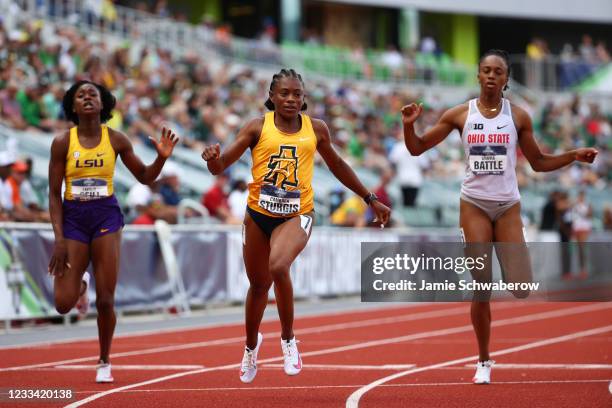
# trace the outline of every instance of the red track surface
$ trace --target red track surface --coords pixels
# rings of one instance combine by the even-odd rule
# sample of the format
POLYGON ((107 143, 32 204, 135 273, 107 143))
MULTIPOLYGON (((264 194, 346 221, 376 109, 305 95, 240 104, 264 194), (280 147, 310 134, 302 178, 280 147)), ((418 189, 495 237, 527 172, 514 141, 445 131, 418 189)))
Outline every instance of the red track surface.
POLYGON ((361 407, 556 407, 612 407, 611 367, 581 369, 571 368, 572 364, 612 364, 612 303, 517 303, 493 303, 494 325, 491 348, 499 367, 494 367, 491 386, 476 386, 471 384, 476 347, 469 319, 469 304, 435 304, 298 318, 295 325, 304 364, 303 372, 294 378, 286 376, 281 367, 278 321, 262 323, 264 340, 259 357, 259 372, 253 384, 242 384, 238 378, 238 364, 242 356, 243 328, 239 325, 187 330, 117 338, 113 345, 114 384, 104 385, 94 383, 94 367, 98 346, 96 340, 0 350, 0 389, 73 389, 77 397, 69 402, 29 402, 25 405, 7 401, 6 395, 0 397, 0 406, 63 406, 93 397, 85 406, 145 407, 344 407, 349 397, 361 407), (165 370, 119 369, 123 365, 201 365, 205 368, 165 370), (502 364, 569 364, 568 368, 504 368, 502 364), (401 372, 406 373, 370 388, 356 399, 354 392, 375 381, 401 372), (415 365, 390 369, 342 368, 343 365, 379 366, 384 364, 415 365), (92 368, 56 368, 62 365, 86 365, 92 368))

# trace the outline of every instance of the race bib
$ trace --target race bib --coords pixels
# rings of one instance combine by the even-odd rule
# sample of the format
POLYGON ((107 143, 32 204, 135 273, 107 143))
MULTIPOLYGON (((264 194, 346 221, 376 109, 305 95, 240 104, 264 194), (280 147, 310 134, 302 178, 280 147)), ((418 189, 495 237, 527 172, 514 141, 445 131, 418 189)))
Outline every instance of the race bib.
POLYGON ((289 191, 278 188, 273 185, 266 184, 261 187, 258 204, 262 208, 273 214, 281 216, 286 216, 298 213, 301 207, 300 191, 289 191))
POLYGON ((91 200, 106 197, 109 195, 107 182, 103 179, 89 178, 84 178, 80 179, 73 179, 71 185, 71 191, 74 199, 79 200, 91 200))
POLYGON ((507 157, 507 146, 471 146, 469 153, 469 165, 473 174, 478 175, 503 175, 506 169, 507 157))

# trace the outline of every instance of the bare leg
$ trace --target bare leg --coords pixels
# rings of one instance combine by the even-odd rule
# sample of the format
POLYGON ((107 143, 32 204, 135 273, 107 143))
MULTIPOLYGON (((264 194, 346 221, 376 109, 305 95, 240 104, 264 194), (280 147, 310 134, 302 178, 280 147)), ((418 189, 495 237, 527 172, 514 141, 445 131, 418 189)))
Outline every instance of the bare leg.
POLYGON ((270 257, 269 270, 274 283, 277 306, 282 328, 281 338, 285 340, 294 338, 293 329, 294 312, 293 295, 293 291, 290 273, 290 267, 294 260, 305 247, 309 239, 314 213, 295 217, 276 228, 273 233, 270 242, 270 257), (309 221, 301 217, 310 217, 309 221))
POLYGON ((586 250, 586 242, 591 231, 580 231, 576 232, 576 236, 578 249, 579 261, 580 273, 580 277, 586 277, 587 273, 586 250))
POLYGON ((64 276, 54 276, 54 298, 56 310, 61 314, 66 314, 75 306, 83 289, 82 277, 90 261, 89 248, 87 244, 75 240, 67 239, 66 241, 68 253, 68 261, 72 268, 65 268, 64 276))
POLYGON ((247 213, 244 222, 244 231, 243 254, 247 275, 250 283, 245 304, 245 315, 246 345, 249 349, 253 350, 257 345, 257 339, 259 328, 268 300, 268 293, 273 281, 268 270, 268 262, 270 251, 270 246, 268 238, 247 213))
MULTIPOLYGON (((528 283, 532 282, 532 276, 530 256, 528 249, 524 244, 525 240, 520 212, 520 204, 516 204, 499 217, 495 223, 494 228, 494 239, 496 243, 496 252, 502 268, 506 282, 511 283, 528 283)), ((529 291, 517 289, 512 292, 515 297, 520 298, 525 298, 529 295, 529 291)))
MULTIPOLYGON (((466 243, 491 243, 493 240, 493 225, 487 214, 474 205, 463 200, 460 200, 460 225, 464 233, 466 243)), ((471 319, 477 339, 480 361, 486 361, 490 359, 489 352, 489 348, 491 325, 491 314, 489 301, 485 301, 479 300, 477 295, 475 294, 471 304, 471 319)), ((491 256, 489 256, 485 273, 491 274, 491 256)))
POLYGON ((114 310, 114 297, 117 280, 119 265, 121 231, 102 236, 93 240, 92 245, 92 257, 93 267, 96 283, 96 306, 98 315, 97 319, 98 327, 100 351, 100 360, 105 363, 109 363, 109 357, 111 345, 116 323, 116 318, 114 310))

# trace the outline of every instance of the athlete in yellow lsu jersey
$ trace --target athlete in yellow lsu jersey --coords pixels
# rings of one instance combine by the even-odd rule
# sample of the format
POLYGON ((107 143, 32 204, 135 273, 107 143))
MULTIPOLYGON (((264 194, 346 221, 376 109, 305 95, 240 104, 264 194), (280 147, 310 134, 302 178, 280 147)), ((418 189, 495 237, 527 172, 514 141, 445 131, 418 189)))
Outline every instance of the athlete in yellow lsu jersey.
POLYGON ((268 299, 269 287, 274 283, 277 305, 282 327, 281 346, 284 357, 284 370, 287 375, 296 375, 301 371, 302 363, 293 332, 293 291, 289 272, 291 264, 308 243, 314 216, 314 199, 311 185, 315 150, 319 152, 333 174, 346 186, 365 199, 383 225, 388 221, 390 210, 376 199, 360 182, 351 168, 338 155, 332 146, 328 127, 323 121, 311 118, 299 112, 306 109, 303 80, 293 69, 284 69, 273 76, 266 106, 271 111, 262 118, 253 119, 239 132, 234 142, 221 154, 219 144, 206 146, 202 154, 211 173, 218 174, 222 172, 240 157, 247 148, 251 148, 253 159, 253 178, 243 228, 243 253, 246 270, 250 285, 245 303, 246 313, 246 345, 240 371, 240 380, 248 384, 255 379, 257 354, 263 338, 258 330, 268 299))
POLYGON ((114 298, 119 262, 120 232, 123 225, 123 216, 113 192, 112 178, 117 154, 139 182, 147 184, 155 180, 178 140, 171 131, 163 129, 160 141, 150 138, 158 153, 156 160, 146 167, 134 153, 131 143, 125 135, 102 124, 108 120, 115 105, 115 99, 105 87, 88 81, 79 81, 66 92, 63 99, 63 107, 66 117, 77 125, 56 137, 52 142, 49 169, 49 209, 55 237, 55 243, 48 270, 54 277, 54 297, 56 310, 62 314, 67 313, 76 305, 80 312, 85 312, 88 306, 87 289, 90 275, 84 272, 91 260, 96 281, 96 304, 98 316, 100 360, 96 376, 96 382, 112 382, 109 358, 110 348, 115 327, 114 298), (61 190, 63 180, 66 184, 65 198, 62 203, 61 190))
POLYGON ((101 135, 100 142, 97 146, 90 148, 83 147, 79 141, 78 130, 76 126, 70 129, 68 151, 66 156, 65 175, 66 190, 64 196, 64 200, 88 200, 104 198, 113 195, 113 182, 116 154, 110 141, 109 128, 105 125, 101 125, 101 135))

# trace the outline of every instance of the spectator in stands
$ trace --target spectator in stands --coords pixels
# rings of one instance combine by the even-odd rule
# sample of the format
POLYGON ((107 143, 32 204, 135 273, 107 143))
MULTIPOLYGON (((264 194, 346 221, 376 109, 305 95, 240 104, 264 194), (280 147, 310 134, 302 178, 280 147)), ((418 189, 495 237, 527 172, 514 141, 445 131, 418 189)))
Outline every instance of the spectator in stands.
POLYGON ((129 214, 132 219, 129 224, 140 225, 153 225, 157 219, 162 219, 167 222, 176 223, 176 212, 174 217, 170 219, 164 216, 163 212, 164 206, 162 198, 159 194, 154 193, 150 186, 138 183, 131 188, 127 196, 126 201, 129 208, 129 214))
POLYGON ((140 225, 153 225, 156 220, 160 219, 172 224, 177 224, 177 207, 165 204, 162 196, 159 192, 159 186, 158 182, 154 182, 148 185, 137 183, 131 187, 126 199, 130 217, 134 217, 130 223, 140 225))
POLYGON ((166 18, 171 17, 171 13, 168 7, 168 3, 167 0, 157 0, 157 1, 154 7, 153 13, 157 15, 158 17, 162 18, 166 18))
POLYGON ((215 33, 215 37, 217 44, 219 52, 225 55, 231 54, 232 36, 232 29, 230 24, 220 24, 216 29, 215 33))
POLYGON ((12 190, 7 180, 11 174, 11 167, 16 161, 14 152, 8 151, 0 151, 0 207, 4 215, 10 219, 12 216, 13 204, 12 190))
POLYGON ((557 226, 561 243, 562 258, 561 273, 562 273, 561 277, 565 280, 571 279, 571 257, 569 243, 571 239, 572 227, 572 222, 571 203, 569 199, 569 195, 564 191, 559 193, 556 206, 557 214, 557 226))
POLYGON ((589 64, 593 64, 597 61, 595 48, 593 45, 593 41, 591 36, 587 34, 583 34, 581 43, 579 47, 579 53, 582 59, 589 64))
POLYGON ((437 42, 434 37, 434 36, 429 33, 428 33, 421 39, 419 47, 419 51, 424 54, 437 54, 438 52, 438 47, 437 42))
POLYGON ((557 190, 553 190, 549 195, 546 203, 542 210, 541 222, 540 229, 543 231, 552 231, 556 229, 557 225, 557 201, 559 197, 560 192, 557 190))
POLYGON ((23 118, 21 112, 21 105, 17 100, 18 87, 16 82, 14 80, 10 80, 7 85, 6 89, 0 90, 0 118, 9 126, 15 129, 22 130, 26 128, 27 124, 23 118))
POLYGON ((419 190, 423 182, 423 178, 422 169, 428 165, 428 160, 425 155, 417 156, 412 156, 407 150, 400 133, 398 140, 394 145, 390 154, 389 159, 395 171, 396 177, 402 192, 402 205, 405 207, 411 207, 415 206, 419 190))
POLYGON ((565 43, 560 54, 560 58, 561 62, 559 68, 559 77, 560 85, 562 89, 566 88, 577 82, 581 79, 580 75, 581 64, 577 62, 577 57, 574 51, 573 45, 569 43, 565 43))
POLYGON ((156 133, 156 125, 161 123, 161 118, 156 114, 154 104, 151 98, 145 96, 138 99, 138 109, 131 122, 131 126, 129 132, 132 135, 136 135, 141 142, 146 143, 149 135, 156 133))
POLYGON ((391 44, 387 46, 387 50, 381 56, 383 64, 388 67, 391 71, 394 77, 400 77, 403 64, 403 56, 394 45, 391 44))
POLYGON ((610 54, 606 46, 606 44, 603 40, 599 40, 595 48, 595 56, 597 61, 602 64, 606 64, 610 62, 611 59, 610 54))
POLYGON ((157 182, 159 193, 163 199, 163 203, 168 206, 178 206, 181 200, 180 187, 180 169, 178 165, 173 162, 167 162, 164 167, 157 182))
POLYGON ((575 60, 576 56, 575 54, 573 45, 569 43, 565 43, 562 48, 560 55, 560 58, 562 62, 572 62, 575 60))
POLYGON ((387 168, 380 171, 380 180, 378 186, 374 190, 374 194, 377 195, 379 201, 386 206, 390 208, 394 207, 393 206, 392 201, 390 197, 387 189, 389 184, 393 179, 394 173, 391 169, 387 168))
POLYGON ((24 161, 27 166, 27 169, 25 173, 25 180, 21 183, 20 190, 21 197, 23 202, 26 207, 33 211, 42 212, 44 213, 43 216, 47 216, 47 212, 42 208, 38 197, 31 182, 33 162, 32 158, 28 157, 24 161))
POLYGON ((30 209, 23 200, 21 193, 21 186, 27 179, 28 166, 26 162, 22 161, 17 161, 12 164, 10 176, 6 179, 5 183, 10 191, 11 198, 12 218, 16 221, 30 222, 43 221, 50 221, 49 215, 46 211, 30 209))
MULTIPOLYGON (((391 169, 387 168, 380 171, 380 178, 379 185, 374 189, 374 193, 378 198, 380 202, 391 209, 392 209, 393 205, 387 189, 389 184, 393 180, 394 173, 391 169)), ((368 226, 372 227, 379 228, 380 224, 377 222, 373 222, 376 216, 372 210, 368 208, 366 215, 365 214, 368 226)), ((392 220, 390 220, 387 226, 393 226, 392 220)))
POLYGON ((608 205, 606 205, 603 211, 603 226, 604 230, 608 231, 612 231, 612 206, 608 205))
POLYGON ((42 119, 40 105, 40 94, 37 85, 31 85, 26 88, 18 91, 16 97, 19 104, 21 113, 27 125, 36 128, 40 128, 49 132, 53 127, 51 123, 42 123, 42 119))
POLYGON ((63 113, 61 107, 61 99, 62 99, 64 90, 62 88, 59 84, 53 84, 48 86, 42 96, 41 101, 41 109, 43 116, 53 121, 57 125, 57 121, 63 118, 63 113))
POLYGON ((323 41, 316 28, 311 28, 305 27, 302 31, 302 42, 305 44, 317 46, 322 45, 323 41))
POLYGON ((526 81, 528 86, 541 86, 547 83, 549 79, 547 76, 548 73, 545 68, 544 65, 549 55, 548 45, 547 45, 546 41, 538 37, 534 37, 527 46, 526 52, 529 62, 526 81))
POLYGON ((240 224, 243 220, 235 217, 234 217, 229 206, 228 197, 229 175, 225 173, 221 173, 216 178, 214 185, 202 196, 202 204, 208 210, 210 215, 220 220, 221 222, 229 224, 240 224))
POLYGON ((572 208, 572 226, 573 234, 578 244, 578 248, 580 272, 580 278, 587 278, 586 243, 590 235, 592 228, 592 207, 586 200, 585 190, 579 192, 577 199, 572 208))
POLYGON ((526 47, 526 53, 528 58, 535 61, 540 61, 546 58, 549 54, 548 47, 547 43, 543 39, 538 37, 534 37, 526 47))
POLYGON ((352 195, 347 199, 331 214, 330 219, 331 224, 336 226, 360 228, 367 225, 366 213, 369 206, 364 202, 362 198, 355 195, 352 195))
POLYGON ((249 193, 248 190, 248 186, 245 180, 241 179, 238 179, 234 181, 231 192, 228 198, 228 203, 232 214, 235 219, 240 220, 244 219, 248 198, 249 193))
POLYGON ((128 207, 128 214, 132 219, 131 224, 144 225, 153 225, 156 219, 152 213, 153 193, 151 187, 140 183, 135 183, 130 189, 126 198, 126 203, 128 207))

